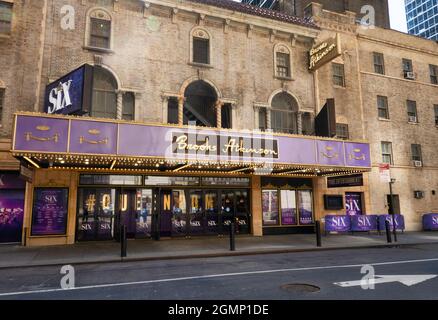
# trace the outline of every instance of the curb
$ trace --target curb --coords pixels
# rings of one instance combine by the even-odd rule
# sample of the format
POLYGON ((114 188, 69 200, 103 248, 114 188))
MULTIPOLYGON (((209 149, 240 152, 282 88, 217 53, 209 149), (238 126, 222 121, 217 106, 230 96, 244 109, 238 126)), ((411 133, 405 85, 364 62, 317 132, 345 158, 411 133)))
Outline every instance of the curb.
POLYGON ((387 248, 392 248, 413 246, 438 244, 438 242, 421 242, 419 243, 391 243, 359 246, 327 247, 318 247, 295 249, 277 249, 253 251, 234 251, 215 253, 196 254, 188 255, 180 255, 159 257, 113 258, 98 260, 81 261, 77 262, 71 261, 51 263, 42 263, 8 266, 0 266, 0 270, 14 269, 19 268, 51 267, 58 266, 62 266, 67 264, 78 265, 85 265, 111 263, 135 262, 148 261, 156 261, 177 260, 192 259, 211 258, 226 257, 243 256, 258 255, 281 254, 294 253, 311 252, 334 251, 341 250, 364 249, 387 248))

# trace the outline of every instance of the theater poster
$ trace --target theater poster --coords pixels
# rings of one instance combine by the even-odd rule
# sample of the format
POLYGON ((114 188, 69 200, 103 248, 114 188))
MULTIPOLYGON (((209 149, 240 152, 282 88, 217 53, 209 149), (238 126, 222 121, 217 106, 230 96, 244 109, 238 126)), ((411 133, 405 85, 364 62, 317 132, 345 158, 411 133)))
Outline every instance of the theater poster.
POLYGON ((360 193, 346 193, 345 196, 345 202, 346 214, 350 216, 362 215, 363 214, 362 209, 362 194, 360 193))
POLYGON ((299 221, 301 225, 306 225, 313 224, 313 207, 312 202, 313 200, 312 195, 312 191, 308 190, 300 190, 299 192, 298 190, 299 200, 299 221))
POLYGON ((24 192, 21 190, 0 190, 0 243, 18 243, 22 241, 22 233, 24 210, 24 192))
POLYGON ((32 225, 31 232, 32 236, 62 235, 66 234, 68 211, 68 188, 36 188, 34 192, 34 199, 32 215, 32 225))

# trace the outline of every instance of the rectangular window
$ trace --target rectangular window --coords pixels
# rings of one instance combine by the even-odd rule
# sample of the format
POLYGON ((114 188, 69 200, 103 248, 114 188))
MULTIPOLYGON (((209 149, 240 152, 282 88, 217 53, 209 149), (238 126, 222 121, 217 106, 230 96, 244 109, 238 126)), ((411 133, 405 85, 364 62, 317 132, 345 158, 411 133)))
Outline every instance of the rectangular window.
POLYGON ((125 120, 133 121, 135 118, 135 94, 131 92, 125 92, 124 94, 123 92, 123 97, 122 101, 123 101, 122 115, 122 119, 125 120))
POLYGON ((111 21, 102 19, 90 18, 90 46, 99 48, 103 48, 110 49, 111 25, 111 21))
POLYGON ((0 123, 3 117, 3 113, 5 97, 5 90, 4 88, 0 88, 0 123))
POLYGON ((265 131, 267 128, 267 113, 266 108, 260 108, 259 111, 259 128, 261 131, 265 131))
POLYGON ((392 145, 392 143, 390 142, 381 142, 382 156, 382 162, 384 163, 393 164, 392 145))
POLYGON ((408 121, 411 123, 416 123, 418 122, 417 111, 416 101, 407 100, 407 105, 408 121))
POLYGON ((438 105, 434 105, 434 111, 435 125, 438 126, 438 105))
POLYGON ((276 54, 277 74, 278 77, 282 77, 289 78, 290 76, 290 55, 286 53, 277 52, 276 54))
POLYGON ((170 124, 178 124, 178 102, 177 98, 172 97, 168 99, 168 106, 167 123, 170 124))
POLYGON ((438 66, 434 65, 429 65, 430 71, 430 79, 432 84, 438 84, 438 66))
POLYGON ((422 160, 421 145, 419 144, 411 144, 411 148, 412 160, 415 161, 419 161, 421 162, 422 160))
POLYGON ((344 69, 344 65, 342 64, 333 63, 332 65, 333 73, 333 84, 337 86, 345 87, 345 80, 344 69))
POLYGON ((377 97, 378 113, 378 117, 382 119, 389 119, 389 114, 388 101, 387 97, 383 96, 379 96, 377 97))
POLYGON ((403 71, 405 80, 406 79, 414 79, 413 68, 412 60, 408 59, 402 59, 403 71))
POLYGON ((196 63, 206 64, 210 64, 209 45, 209 39, 206 39, 194 37, 193 40, 193 62, 196 63))
POLYGON ((382 53, 373 52, 374 63, 374 67, 375 73, 381 74, 385 74, 384 63, 384 57, 382 53))
POLYGON ((11 30, 12 18, 12 7, 13 7, 12 3, 4 2, 0 1, 0 34, 10 34, 11 30))
POLYGON ((298 225, 297 216, 296 193, 296 191, 294 190, 281 190, 281 201, 280 199, 281 207, 281 225, 298 225))
POLYGON ((336 134, 337 138, 345 140, 347 140, 349 139, 349 135, 348 124, 344 124, 338 123, 336 125, 336 134))

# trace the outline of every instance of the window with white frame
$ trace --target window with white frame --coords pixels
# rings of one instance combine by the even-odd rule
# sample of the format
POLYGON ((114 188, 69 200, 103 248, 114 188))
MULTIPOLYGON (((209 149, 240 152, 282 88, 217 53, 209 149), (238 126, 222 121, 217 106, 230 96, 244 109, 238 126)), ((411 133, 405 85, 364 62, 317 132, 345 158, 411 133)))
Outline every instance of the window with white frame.
POLYGON ((434 65, 429 65, 430 73, 430 79, 432 84, 438 84, 438 66, 434 65))
POLYGON ((378 115, 379 118, 382 119, 389 119, 389 115, 388 98, 385 96, 377 96, 378 115))
POLYGON ((0 1, 0 34, 8 34, 11 32, 12 18, 12 12, 13 4, 9 2, 0 1))
POLYGON ((111 49, 112 45, 112 19, 109 13, 102 9, 96 9, 91 11, 89 15, 88 26, 88 41, 87 46, 94 48, 107 49, 111 49))
POLYGON ((373 52, 374 68, 375 73, 382 74, 382 75, 385 74, 384 61, 384 57, 382 53, 373 52))
POLYGON ((336 63, 332 63, 333 80, 333 84, 337 86, 344 87, 345 87, 345 80, 344 65, 342 64, 336 63))
POLYGON ((421 145, 419 144, 411 144, 411 150, 412 160, 414 161, 418 161, 422 162, 422 158, 421 145))
POLYGON ((381 142, 382 156, 382 162, 385 163, 389 164, 393 164, 392 144, 391 142, 387 142, 383 141, 385 142, 381 142))
POLYGON ((417 109, 416 101, 407 100, 407 106, 408 122, 412 123, 416 123, 418 122, 417 109))

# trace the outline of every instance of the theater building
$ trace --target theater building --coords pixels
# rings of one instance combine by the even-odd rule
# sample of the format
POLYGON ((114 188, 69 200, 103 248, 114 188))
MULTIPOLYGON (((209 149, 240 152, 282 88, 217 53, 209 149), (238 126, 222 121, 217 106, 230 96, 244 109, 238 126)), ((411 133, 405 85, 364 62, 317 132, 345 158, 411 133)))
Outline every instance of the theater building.
MULTIPOLYGON (((127 226, 129 238, 172 238, 227 235, 232 222, 236 222, 238 234, 262 235, 313 232, 315 221, 331 214, 385 214, 384 187, 379 185, 378 165, 381 161, 379 130, 396 130, 379 127, 366 93, 378 90, 362 78, 374 76, 366 68, 368 61, 364 53, 372 47, 370 37, 383 38, 378 31, 365 31, 357 27, 351 14, 330 13, 317 6, 313 8, 314 21, 233 2, 206 0, 97 1, 89 0, 65 1, 44 0, 37 9, 16 1, 0 1, 12 14, 9 32, 0 39, 1 64, 8 72, 0 76, 3 91, 1 171, 2 175, 27 182, 4 189, 10 192, 19 190, 21 202, 3 211, 22 211, 22 243, 29 245, 71 244, 76 242, 117 239, 122 225, 127 226), (19 72, 28 85, 19 82, 4 53, 22 49, 22 55, 10 55, 24 66, 19 72), (32 8, 41 21, 26 34, 22 28, 32 8), (22 42, 24 36, 36 41, 28 48, 22 42), (325 23, 331 14, 338 15, 335 23, 325 23), (323 54, 326 45, 334 50, 323 54)), ((409 227, 418 228, 416 210, 429 210, 437 201, 429 198, 422 208, 413 205, 405 215, 409 227)), ((433 92, 437 86, 413 83, 433 92)), ((416 46, 420 52, 427 43, 418 42, 416 46)), ((384 85, 398 80, 384 77, 384 85)), ((395 184, 401 203, 405 200, 395 184)), ((402 167, 399 174, 403 176, 408 168, 402 167)))

